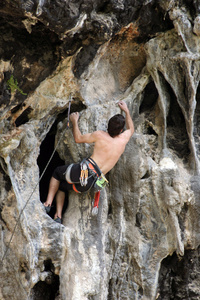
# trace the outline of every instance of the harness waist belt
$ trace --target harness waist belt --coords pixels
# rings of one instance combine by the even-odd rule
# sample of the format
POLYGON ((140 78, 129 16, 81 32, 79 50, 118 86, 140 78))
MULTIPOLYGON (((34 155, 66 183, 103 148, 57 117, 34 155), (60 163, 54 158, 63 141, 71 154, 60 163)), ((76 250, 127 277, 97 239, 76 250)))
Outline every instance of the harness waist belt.
POLYGON ((65 175, 66 181, 71 184, 72 183, 74 183, 71 181, 70 172, 71 174, 71 169, 74 164, 70 164, 67 169, 65 175))
POLYGON ((89 158, 86 159, 87 162, 89 162, 88 166, 91 171, 92 171, 98 175, 98 177, 101 176, 102 173, 100 169, 96 163, 93 159, 89 157, 89 158))

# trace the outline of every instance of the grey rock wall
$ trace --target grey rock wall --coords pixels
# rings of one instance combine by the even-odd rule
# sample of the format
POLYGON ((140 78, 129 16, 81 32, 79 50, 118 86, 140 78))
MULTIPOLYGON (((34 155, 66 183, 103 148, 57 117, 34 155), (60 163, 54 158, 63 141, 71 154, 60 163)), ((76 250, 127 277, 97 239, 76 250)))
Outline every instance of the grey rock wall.
POLYGON ((199 247, 200 243, 199 228, 199 171, 199 94, 200 69, 199 62, 200 32, 199 1, 55 1, 17 0, 12 2, 4 0, 0 5, 0 108, 1 112, 0 135, 0 231, 1 235, 0 300, 29 299, 33 300, 60 299, 68 300, 143 299, 196 299, 200 298, 199 279, 199 247), (80 111, 80 126, 82 133, 106 129, 109 118, 120 111, 117 102, 122 99, 128 104, 135 126, 135 132, 118 163, 108 174, 109 185, 101 194, 98 216, 91 216, 93 191, 86 195, 78 195, 71 191, 67 197, 62 226, 52 220, 53 214, 47 215, 42 204, 45 200, 51 173, 56 165, 71 162, 77 162, 91 153, 92 145, 74 143, 71 127, 67 130, 68 101, 72 100, 71 111, 80 111), (56 153, 39 183, 40 177, 55 147, 56 153))

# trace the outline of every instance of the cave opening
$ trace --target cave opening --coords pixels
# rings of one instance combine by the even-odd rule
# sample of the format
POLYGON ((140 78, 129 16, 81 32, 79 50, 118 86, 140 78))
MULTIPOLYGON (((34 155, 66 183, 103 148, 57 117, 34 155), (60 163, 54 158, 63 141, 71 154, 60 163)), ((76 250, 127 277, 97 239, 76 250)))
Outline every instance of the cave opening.
POLYGON ((96 54, 98 49, 99 49, 99 45, 93 44, 95 45, 90 45, 82 47, 78 54, 77 53, 76 58, 74 64, 73 71, 75 76, 79 79, 92 60, 93 60, 96 54))
POLYGON ((158 295, 157 300, 180 299, 190 299, 192 300, 199 299, 200 295, 199 287, 200 271, 199 273, 200 267, 200 247, 195 250, 186 250, 184 256, 180 258, 175 252, 172 256, 168 256, 162 261, 159 274, 158 287, 158 295))
POLYGON ((159 1, 148 1, 146 5, 143 5, 139 11, 138 21, 139 25, 140 36, 140 40, 146 41, 152 38, 152 36, 156 35, 156 33, 163 32, 165 32, 174 28, 174 24, 170 18, 169 13, 164 10, 160 4, 159 1))
POLYGON ((17 127, 18 127, 23 124, 27 123, 29 120, 29 113, 33 110, 30 106, 26 108, 15 121, 16 128, 17 127))
POLYGON ((53 300, 60 299, 60 295, 59 290, 60 283, 59 276, 55 274, 55 269, 54 264, 53 264, 51 259, 48 259, 44 261, 44 273, 45 277, 41 280, 37 282, 34 286, 31 291, 31 299, 34 300, 53 300))
POLYGON ((32 288, 31 295, 31 299, 34 300, 53 300, 58 299, 59 295, 59 287, 60 283, 59 280, 59 276, 52 273, 50 274, 49 274, 45 280, 46 281, 40 281, 32 288))
POLYGON ((110 279, 109 282, 108 289, 108 293, 107 300, 109 300, 113 299, 113 279, 110 279))
POLYGON ((140 114, 147 112, 152 110, 157 102, 158 96, 158 92, 155 86, 154 81, 149 82, 145 88, 144 93, 143 100, 140 106, 139 111, 140 114))
POLYGON ((186 7, 187 10, 190 14, 192 18, 192 19, 200 13, 199 1, 193 0, 179 0, 180 6, 181 7, 186 7))
MULTIPOLYGON (((57 124, 67 115, 65 110, 65 112, 61 114, 60 114, 52 126, 45 138, 41 144, 40 149, 40 153, 38 157, 37 162, 39 169, 40 173, 40 177, 46 167, 49 160, 54 150, 55 142, 55 137, 57 129, 57 124)), ((50 179, 55 168, 58 166, 64 165, 65 163, 60 157, 57 151, 56 150, 43 176, 40 181, 39 186, 40 196, 40 200, 43 204, 45 202, 47 197, 50 179)), ((56 209, 56 207, 55 198, 52 204, 52 208, 49 214, 53 219, 56 209)), ((66 192, 66 195, 63 209, 63 213, 64 213, 67 207, 68 203, 68 197, 66 192)))
POLYGON ((177 155, 187 163, 190 152, 189 144, 189 140, 186 127, 186 121, 180 106, 178 102, 175 94, 172 88, 166 80, 165 83, 167 87, 167 92, 169 93, 170 99, 170 104, 168 113, 167 118, 167 143, 168 147, 172 149, 176 154, 177 155))

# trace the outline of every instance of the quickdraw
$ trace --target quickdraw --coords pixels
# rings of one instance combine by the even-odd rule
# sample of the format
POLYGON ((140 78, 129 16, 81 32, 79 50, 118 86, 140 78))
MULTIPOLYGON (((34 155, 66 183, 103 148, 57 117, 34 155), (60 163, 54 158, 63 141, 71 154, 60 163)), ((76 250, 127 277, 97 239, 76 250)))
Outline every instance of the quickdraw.
POLYGON ((80 182, 81 186, 86 186, 88 182, 88 167, 86 161, 84 161, 86 160, 82 161, 80 165, 81 169, 80 178, 80 182))

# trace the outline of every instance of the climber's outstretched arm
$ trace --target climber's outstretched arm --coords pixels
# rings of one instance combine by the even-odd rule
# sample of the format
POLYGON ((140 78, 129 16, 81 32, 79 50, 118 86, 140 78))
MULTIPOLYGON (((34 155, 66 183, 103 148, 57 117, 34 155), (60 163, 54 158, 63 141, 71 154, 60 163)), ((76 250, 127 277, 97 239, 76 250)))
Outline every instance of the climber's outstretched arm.
POLYGON ((125 112, 126 116, 126 129, 123 133, 124 137, 125 135, 128 140, 129 140, 133 134, 134 132, 134 124, 130 115, 130 113, 126 103, 124 101, 120 101, 118 104, 122 111, 123 110, 125 112))
POLYGON ((72 123, 73 127, 73 133, 74 139, 76 143, 95 143, 97 139, 98 135, 98 133, 96 131, 92 133, 82 134, 80 131, 78 124, 79 114, 78 112, 75 112, 70 115, 70 119, 72 123))

